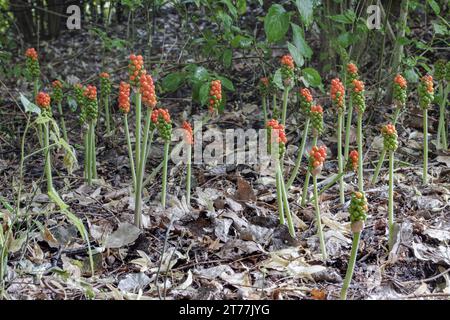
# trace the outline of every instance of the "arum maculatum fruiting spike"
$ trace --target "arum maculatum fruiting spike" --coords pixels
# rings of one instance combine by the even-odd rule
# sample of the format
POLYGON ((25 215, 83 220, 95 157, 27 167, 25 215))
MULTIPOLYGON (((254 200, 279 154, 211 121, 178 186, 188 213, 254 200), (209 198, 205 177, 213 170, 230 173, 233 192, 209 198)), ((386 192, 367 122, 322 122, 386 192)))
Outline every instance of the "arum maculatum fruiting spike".
POLYGON ((193 131, 191 126, 189 122, 185 121, 184 121, 182 125, 182 127, 185 131, 185 133, 184 138, 186 143, 192 145, 194 142, 193 131))
POLYGON ((128 64, 129 78, 130 84, 134 87, 139 87, 140 81, 141 76, 146 73, 144 66, 143 59, 142 55, 137 55, 131 54, 129 57, 129 66, 128 64))
POLYGON ((384 146, 385 150, 390 151, 395 151, 398 147, 398 139, 397 132, 394 125, 392 124, 388 124, 384 126, 383 126, 381 130, 382 135, 384 139, 384 146))
POLYGON ((270 82, 268 78, 266 77, 262 77, 259 81, 259 89, 260 93, 264 96, 266 96, 269 94, 270 90, 270 82))
POLYGON ((359 79, 358 69, 356 65, 353 63, 348 63, 347 66, 347 74, 346 72, 347 78, 347 84, 349 87, 353 86, 353 81, 359 79))
POLYGON ((292 82, 294 77, 294 73, 295 65, 292 56, 288 55, 283 55, 285 56, 282 56, 280 61, 281 63, 281 73, 283 81, 284 86, 290 86, 292 82))
POLYGON ((37 96, 36 97, 36 104, 42 109, 50 109, 50 104, 51 100, 50 95, 44 92, 39 92, 37 96))
POLYGON ((310 112, 311 121, 312 125, 313 133, 316 137, 322 134, 324 130, 323 121, 323 109, 320 105, 316 105, 311 107, 310 112))
POLYGON ((353 89, 351 93, 352 95, 352 99, 357 112, 361 114, 364 113, 366 107, 365 102, 365 98, 364 94, 365 90, 363 81, 358 80, 353 80, 353 89))
POLYGON ((357 150, 352 150, 349 154, 349 159, 348 159, 346 167, 347 171, 354 171, 356 172, 358 168, 358 165, 359 155, 357 150))
POLYGON ((154 128, 156 127, 162 139, 166 141, 170 141, 172 132, 172 125, 170 115, 167 109, 154 109, 151 115, 151 122, 154 128))
POLYGON ((119 109, 124 113, 126 114, 130 112, 130 85, 127 83, 122 81, 119 86, 118 105, 119 109))
POLYGON ((281 158, 283 155, 286 149, 287 138, 285 132, 285 130, 284 126, 274 119, 272 119, 268 121, 266 126, 268 130, 269 137, 271 137, 271 138, 269 142, 269 152, 271 149, 271 147, 275 142, 278 143, 279 149, 279 157, 281 158))
POLYGON ((96 87, 92 85, 88 85, 84 90, 83 94, 85 98, 85 103, 82 112, 84 114, 83 119, 90 121, 93 120, 97 119, 98 113, 97 91, 96 87))
POLYGON ((28 49, 27 49, 25 54, 26 58, 26 67, 27 71, 33 79, 34 78, 38 78, 40 74, 40 68, 38 59, 38 55, 35 49, 34 48, 30 48, 28 49))
POLYGON ((331 81, 331 89, 330 93, 332 102, 335 107, 337 108, 338 112, 338 113, 343 114, 345 110, 345 89, 340 79, 336 78, 331 81))
POLYGON ((364 192, 357 191, 352 194, 349 210, 351 223, 351 228, 353 233, 360 232, 364 229, 364 223, 367 218, 368 205, 366 197, 364 192))
POLYGON ((59 103, 62 101, 63 95, 62 89, 63 87, 62 83, 58 80, 54 80, 52 83, 53 92, 51 97, 52 99, 55 103, 59 103))
POLYGON ((311 173, 313 176, 317 176, 321 171, 327 155, 327 147, 323 145, 322 147, 313 146, 309 154, 309 169, 311 173))
POLYGON ((140 91, 142 95, 142 102, 148 107, 153 108, 156 106, 157 102, 154 83, 152 78, 151 75, 147 74, 142 74, 140 80, 140 91))
POLYGON ((400 74, 397 74, 395 78, 394 79, 393 94, 394 102, 397 107, 402 107, 405 105, 407 97, 407 92, 406 94, 407 88, 407 82, 404 77, 400 74))
POLYGON ((100 80, 100 89, 102 96, 106 96, 110 94, 111 92, 111 82, 109 73, 103 72, 99 74, 100 80))
POLYGON ((222 94, 221 81, 219 80, 214 80, 210 82, 209 101, 209 112, 213 114, 217 112, 220 105, 222 101, 222 94))
POLYGON ((311 108, 313 105, 313 98, 311 93, 309 89, 305 88, 303 88, 299 90, 300 107, 302 112, 303 113, 307 116, 309 116, 311 108))
POLYGON ((434 99, 434 92, 433 77, 430 75, 426 75, 422 77, 418 87, 419 100, 419 104, 422 109, 428 109, 433 101, 434 99))
POLYGON ((447 69, 446 65, 447 65, 446 61, 444 59, 440 59, 436 61, 434 65, 434 77, 436 81, 441 81, 445 79, 446 77, 447 69))

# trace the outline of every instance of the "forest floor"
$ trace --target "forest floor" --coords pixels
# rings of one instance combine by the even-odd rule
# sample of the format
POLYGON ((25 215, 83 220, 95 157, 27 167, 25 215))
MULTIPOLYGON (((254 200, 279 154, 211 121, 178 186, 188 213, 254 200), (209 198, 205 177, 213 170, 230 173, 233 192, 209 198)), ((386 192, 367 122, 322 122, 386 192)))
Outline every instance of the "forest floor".
MULTIPOLYGON (((43 177, 43 158, 38 153, 25 160, 21 210, 27 217, 20 221, 9 258, 4 288, 6 296, 15 299, 135 299, 142 289, 140 299, 180 299, 337 299, 345 276, 351 243, 348 208, 351 192, 356 189, 356 174, 346 176, 346 204, 340 206, 337 185, 323 193, 320 200, 328 257, 326 263, 321 260, 312 204, 302 208, 299 203, 305 170, 305 164, 288 194, 297 234, 297 239, 291 238, 286 226, 279 225, 274 178, 249 165, 194 165, 191 208, 184 201, 184 167, 170 165, 169 170, 169 209, 163 210, 158 202, 161 189, 159 172, 146 187, 144 193, 144 227, 141 232, 133 226, 133 198, 130 194, 130 175, 126 145, 119 113, 115 111, 115 134, 105 137, 102 117, 98 126, 97 159, 99 180, 91 187, 84 184, 82 165, 70 175, 65 168, 60 150, 53 153, 55 186, 72 211, 84 221, 94 249, 95 277, 90 277, 87 247, 75 228, 47 197, 43 177)), ((355 271, 349 292, 349 299, 448 299, 450 292, 450 154, 436 151, 435 144, 438 110, 430 111, 430 122, 429 186, 422 186, 422 141, 421 116, 411 98, 398 123, 399 147, 396 153, 395 188, 395 217, 398 224, 394 249, 389 253, 387 247, 387 170, 383 168, 377 185, 369 184, 382 143, 378 129, 392 114, 392 106, 373 103, 369 97, 364 122, 364 164, 365 189, 369 204, 369 215, 362 236, 355 271)), ((103 64, 110 73, 115 85, 126 78, 127 57, 117 58, 114 51, 103 55, 99 39, 86 31, 76 36, 65 34, 55 41, 41 43, 37 51, 43 54, 41 64, 46 83, 58 77, 70 83, 92 79, 102 71, 103 64)), ((24 117, 16 104, 20 92, 30 96, 30 86, 23 79, 9 79, 2 91, 5 102, 1 105, 0 134, 0 172, 1 196, 15 204, 20 158, 20 144, 25 124, 24 117)), ((223 115, 204 126, 223 130, 231 128, 256 129, 264 127, 257 85, 261 72, 259 59, 237 59, 229 72, 236 89, 230 96, 223 115)), ((160 70, 178 66, 190 59, 183 55, 183 42, 176 35, 179 28, 170 14, 159 31, 152 59, 160 70)), ((335 114, 329 109, 328 94, 314 91, 315 98, 325 109, 325 131, 320 140, 331 150, 318 182, 327 181, 337 170, 335 126, 335 114)), ((183 118, 199 119, 208 111, 193 104, 186 89, 159 98, 160 106, 169 109, 177 126, 183 118)), ((295 101, 291 99, 287 124, 288 147, 283 168, 288 174, 292 169, 302 132, 302 119, 297 114, 295 101)), ((65 114, 71 143, 76 147, 80 164, 83 160, 82 133, 77 114, 69 111, 65 114)), ((162 144, 159 140, 153 145, 147 170, 148 175, 162 160, 162 144)), ((28 155, 36 150, 37 140, 31 132, 25 141, 28 155)), ((146 32, 138 30, 135 52, 145 47, 146 32)), ((112 27, 117 34, 125 34, 124 26, 112 27)), ((111 107, 117 109, 115 95, 111 107)), ((2 215, 8 214, 4 208, 0 208, 2 215)), ((305 150, 312 148, 309 140, 305 150)))

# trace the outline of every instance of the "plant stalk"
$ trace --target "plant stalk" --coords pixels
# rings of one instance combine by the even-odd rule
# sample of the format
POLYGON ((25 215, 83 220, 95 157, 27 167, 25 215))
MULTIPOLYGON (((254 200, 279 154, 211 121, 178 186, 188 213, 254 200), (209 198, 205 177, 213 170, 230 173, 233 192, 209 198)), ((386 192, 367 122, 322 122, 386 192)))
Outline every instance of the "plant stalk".
POLYGON ((310 121, 310 117, 307 117, 304 128, 303 133, 303 135, 300 147, 297 152, 297 156, 294 168, 288 181, 285 188, 289 189, 292 185, 296 178, 300 167, 303 156, 304 151, 308 134, 310 121))
POLYGON ((64 116, 62 110, 62 103, 60 102, 59 101, 57 106, 61 121, 61 126, 63 133, 63 137, 66 142, 70 141, 68 139, 67 130, 66 128, 64 116))
POLYGON ((286 124, 287 110, 288 99, 289 93, 289 88, 287 87, 285 87, 283 94, 283 98, 282 115, 282 123, 285 127, 286 124))
POLYGON ((107 94, 104 98, 105 114, 106 129, 107 133, 110 133, 111 131, 111 118, 109 104, 109 98, 107 94))
POLYGON ((321 217, 320 213, 319 200, 317 184, 317 178, 314 174, 313 176, 314 194, 314 204, 316 213, 316 217, 317 231, 320 244, 321 251, 324 262, 325 261, 327 260, 327 254, 324 236, 322 228, 321 217))
POLYGON ((393 190, 394 180, 393 182, 394 168, 394 153, 393 151, 389 151, 389 185, 388 206, 388 216, 389 238, 389 248, 391 251, 393 246, 394 224, 394 207, 393 190))
POLYGON ((284 208, 284 212, 286 216, 289 232, 292 237, 295 238, 295 228, 293 224, 292 216, 290 210, 289 204, 287 196, 287 192, 285 187, 284 180, 281 167, 278 163, 279 178, 284 208))
POLYGON ((280 224, 283 225, 285 224, 284 212, 283 201, 283 195, 281 183, 280 178, 280 170, 277 168, 279 167, 277 164, 276 177, 276 187, 277 199, 279 215, 280 224))
POLYGON ((448 92, 447 91, 448 85, 444 90, 444 81, 441 81, 439 87, 439 95, 441 95, 441 102, 440 106, 439 123, 437 137, 437 148, 440 149, 446 150, 448 149, 448 145, 446 128, 446 124, 445 117, 446 119, 445 111, 447 99, 448 92))
MULTIPOLYGON (((305 178, 302 195, 301 206, 305 206, 307 202, 308 191, 310 176, 311 175, 309 170, 308 169, 305 178)), ((317 135, 313 137, 313 142, 312 146, 315 146, 317 143, 317 139, 318 139, 317 135)))
POLYGON ((192 148, 191 144, 188 145, 187 155, 187 159, 186 178, 186 202, 189 208, 190 205, 191 189, 191 166, 192 166, 191 162, 191 158, 192 148))
POLYGON ((266 124, 268 120, 267 107, 267 97, 263 95, 262 98, 263 115, 264 117, 264 124, 266 124))
POLYGON ((427 173, 428 165, 428 110, 424 108, 423 113, 423 185, 427 185, 428 183, 428 171, 427 173))
POLYGON ((353 234, 353 239, 351 253, 346 274, 340 296, 341 300, 346 300, 347 298, 347 291, 351 282, 354 271, 357 254, 360 240, 360 238, 361 233, 357 232, 353 234))
POLYGON ((128 154, 130 162, 130 169, 132 174, 133 186, 133 191, 136 192, 136 171, 133 154, 129 130, 128 119, 128 115, 124 113, 124 118, 125 132, 127 143, 128 154))
POLYGON ((166 141, 164 145, 164 160, 162 182, 162 188, 161 203, 164 210, 166 207, 166 194, 167 184, 168 166, 168 162, 170 145, 170 141, 166 141))
POLYGON ((97 175, 96 158, 96 146, 95 139, 96 141, 95 127, 95 123, 97 123, 93 120, 92 119, 91 126, 91 138, 92 140, 91 145, 91 149, 90 154, 92 158, 91 163, 91 171, 92 177, 93 179, 97 179, 97 175))
POLYGON ((348 160, 350 143, 350 136, 352 120, 353 112, 353 105, 351 95, 349 96, 348 107, 348 111, 345 131, 345 139, 344 154, 344 158, 346 162, 348 160))
POLYGON ((344 161, 342 157, 342 134, 343 118, 343 114, 339 112, 338 117, 338 131, 337 136, 338 144, 337 142, 338 163, 338 173, 340 176, 339 181, 340 203, 341 204, 343 205, 345 203, 344 184, 343 174, 344 170, 344 161))
POLYGON ((363 153, 362 146, 363 142, 362 131, 362 113, 358 113, 357 122, 357 131, 358 151, 359 156, 358 159, 358 188, 360 192, 364 192, 363 167, 363 153))

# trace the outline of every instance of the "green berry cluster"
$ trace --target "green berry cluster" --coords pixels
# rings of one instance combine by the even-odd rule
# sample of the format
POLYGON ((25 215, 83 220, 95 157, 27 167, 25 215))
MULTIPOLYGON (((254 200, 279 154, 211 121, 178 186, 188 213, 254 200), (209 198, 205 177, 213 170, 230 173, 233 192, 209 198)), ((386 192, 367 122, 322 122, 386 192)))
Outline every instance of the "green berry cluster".
POLYGON ((171 140, 172 129, 172 125, 170 122, 166 122, 161 115, 158 119, 158 122, 156 126, 158 130, 158 132, 162 139, 166 141, 166 142, 171 140))
POLYGON ((111 92, 111 82, 109 78, 105 77, 100 77, 100 92, 102 97, 104 97, 108 96, 111 92))
POLYGON ((358 221, 365 221, 367 217, 368 205, 364 192, 354 192, 352 195, 351 202, 349 207, 350 219, 352 223, 354 223, 358 221))
POLYGON ((39 63, 37 59, 33 59, 29 57, 27 57, 26 60, 26 69, 28 73, 32 79, 36 79, 39 78, 40 74, 40 67, 39 63))
POLYGON ((447 70, 447 64, 445 60, 444 59, 440 59, 436 61, 434 65, 434 77, 437 81, 441 81, 445 79, 446 78, 447 70))
POLYGON ((393 131, 389 129, 387 129, 387 126, 383 128, 382 132, 384 148, 387 151, 395 151, 398 147, 398 137, 397 133, 395 129, 393 131))
POLYGON ((310 115, 311 122, 313 130, 314 130, 314 134, 318 136, 322 134, 324 130, 323 119, 323 114, 319 112, 311 112, 310 115))
POLYGON ((55 86, 57 87, 53 87, 53 90, 51 98, 55 103, 60 103, 62 101, 63 95, 62 89, 63 88, 55 86))
POLYGON ((98 104, 97 99, 86 99, 82 111, 80 118, 81 120, 82 118, 82 122, 94 120, 94 122, 97 118, 98 114, 98 104))
POLYGON ((352 100, 357 112, 360 114, 364 113, 366 108, 364 91, 364 87, 362 83, 362 81, 356 80, 353 83, 353 89, 351 93, 352 100))
POLYGON ((419 104, 422 109, 428 109, 433 101, 434 100, 434 96, 433 81, 431 76, 424 76, 421 80, 418 86, 418 88, 419 104))
POLYGON ((406 89, 401 87, 398 83, 394 83, 393 88, 393 98, 395 102, 395 104, 399 107, 401 107, 405 105, 407 97, 406 89))

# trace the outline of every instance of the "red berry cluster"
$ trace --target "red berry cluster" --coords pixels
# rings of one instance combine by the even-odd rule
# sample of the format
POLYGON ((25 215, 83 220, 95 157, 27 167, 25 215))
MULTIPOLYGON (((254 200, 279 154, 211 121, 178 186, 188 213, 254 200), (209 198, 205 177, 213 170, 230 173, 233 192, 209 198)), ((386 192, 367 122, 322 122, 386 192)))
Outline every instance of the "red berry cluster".
POLYGON ((365 90, 363 81, 355 79, 352 83, 353 84, 352 99, 358 113, 364 113, 366 105, 365 104, 364 90, 365 90))
POLYGON ((191 126, 189 122, 185 121, 184 121, 182 125, 182 127, 185 131, 185 140, 187 144, 191 144, 191 146, 194 142, 193 135, 193 131, 191 126))
POLYGON ((119 89, 118 103, 119 107, 120 110, 125 113, 129 113, 130 109, 130 100, 129 102, 130 94, 130 85, 127 83, 122 81, 120 84, 119 89))
POLYGON ((269 92, 270 86, 269 88, 270 83, 269 79, 266 77, 262 77, 259 82, 259 89, 260 91, 263 95, 267 95, 269 92))
POLYGON ((319 105, 314 105, 316 106, 312 106, 310 111, 313 113, 319 113, 323 114, 323 108, 319 105))
POLYGON ((38 60, 38 56, 37 52, 34 48, 30 48, 26 50, 25 56, 33 60, 38 60))
POLYGON ((154 109, 152 113, 151 118, 152 126, 157 128, 160 136, 166 141, 170 141, 171 137, 172 127, 170 115, 167 109, 154 109))
POLYGON ((310 90, 306 88, 302 88, 301 90, 300 88, 300 94, 304 99, 307 102, 312 102, 313 100, 312 94, 311 94, 310 90))
POLYGON ((401 74, 397 74, 394 79, 394 82, 398 84, 401 88, 406 89, 407 85, 407 81, 405 79, 401 74))
POLYGON ((350 74, 356 75, 358 73, 358 69, 356 65, 352 63, 348 63, 350 64, 347 64, 347 72, 350 74))
POLYGON ((209 96, 210 96, 209 103, 209 110, 212 114, 213 113, 218 110, 218 108, 222 100, 222 96, 221 81, 219 80, 213 80, 210 85, 210 89, 209 96))
POLYGON ((285 55, 281 57, 281 62, 282 66, 284 66, 291 70, 292 70, 296 67, 295 66, 292 56, 288 55, 285 55))
POLYGON ((151 121, 155 124, 157 124, 159 119, 161 119, 165 122, 167 123, 171 123, 171 120, 170 115, 167 109, 154 109, 151 115, 151 121))
POLYGON ((36 97, 36 103, 40 108, 45 109, 49 108, 51 99, 50 100, 50 95, 44 92, 39 92, 36 97))
POLYGON ((311 170, 313 175, 317 175, 320 171, 327 155, 327 147, 323 145, 322 147, 313 146, 309 154, 310 156, 310 162, 311 170))
POLYGON ((281 57, 281 73, 283 81, 284 86, 289 87, 292 83, 292 81, 294 77, 294 73, 295 65, 293 59, 290 55, 285 55, 281 57))
POLYGON ((344 98, 345 100, 345 90, 344 86, 340 80, 339 78, 336 78, 331 81, 331 89, 330 93, 333 104, 338 108, 338 112, 343 112, 345 109, 344 98))
POLYGON ((110 75, 107 73, 105 72, 102 72, 102 74, 101 72, 99 76, 101 77, 99 78, 108 79, 110 78, 110 75))
POLYGON ((142 102, 146 105, 151 108, 155 107, 157 103, 154 83, 152 78, 151 75, 143 74, 140 78, 140 91, 142 95, 142 102))
POLYGON ((97 91, 96 87, 92 85, 89 85, 84 89, 84 93, 83 93, 86 98, 90 100, 95 100, 97 97, 97 91))
POLYGON ((139 84, 139 82, 141 75, 145 74, 146 72, 144 68, 143 58, 141 55, 137 55, 131 54, 129 58, 130 60, 128 67, 129 71, 129 77, 131 85, 135 86, 136 88, 139 84))
POLYGON ((311 93, 309 89, 305 88, 303 88, 299 90, 300 96, 300 108, 303 113, 307 116, 310 114, 310 110, 312 106, 313 102, 313 98, 311 93))
POLYGON ((273 119, 272 119, 267 122, 267 127, 271 129, 271 130, 275 130, 275 131, 277 134, 276 138, 278 143, 286 144, 287 142, 287 137, 286 137, 284 125, 280 124, 277 120, 273 119))
POLYGON ((349 155, 349 166, 353 171, 357 171, 358 165, 359 156, 358 151, 354 150, 352 150, 349 155))

